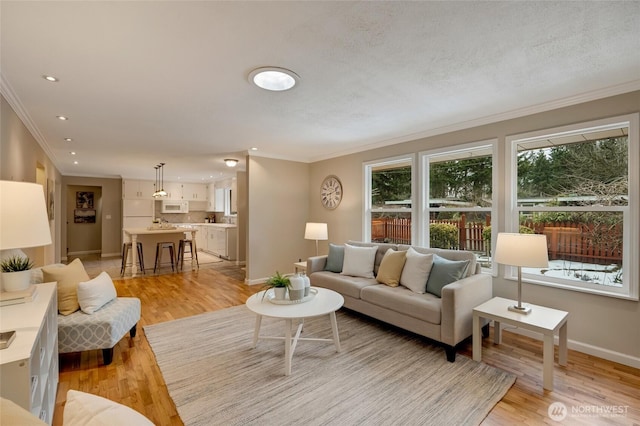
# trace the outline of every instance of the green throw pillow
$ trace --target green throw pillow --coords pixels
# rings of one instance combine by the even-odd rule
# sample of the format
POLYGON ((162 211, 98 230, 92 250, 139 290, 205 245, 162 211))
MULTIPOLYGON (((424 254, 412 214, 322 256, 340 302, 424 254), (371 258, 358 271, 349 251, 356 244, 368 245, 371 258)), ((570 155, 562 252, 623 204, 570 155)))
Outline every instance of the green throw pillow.
POLYGON ((330 243, 329 246, 329 251, 326 263, 324 270, 332 272, 341 273, 343 268, 344 258, 344 245, 337 245, 330 243))
POLYGON ((426 291, 438 297, 441 297, 442 288, 446 285, 459 280, 465 276, 469 264, 469 260, 459 261, 453 261, 446 259, 434 254, 432 267, 427 282, 426 291))

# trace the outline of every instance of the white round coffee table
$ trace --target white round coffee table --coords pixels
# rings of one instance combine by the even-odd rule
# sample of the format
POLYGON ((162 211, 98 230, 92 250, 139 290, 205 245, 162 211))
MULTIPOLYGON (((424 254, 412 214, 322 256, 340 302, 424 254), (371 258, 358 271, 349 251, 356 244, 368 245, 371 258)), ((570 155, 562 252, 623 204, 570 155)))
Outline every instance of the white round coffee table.
POLYGON ((265 290, 250 296, 245 305, 252 311, 257 314, 254 333, 253 346, 255 348, 259 339, 278 340, 285 340, 285 375, 290 375, 293 354, 298 341, 310 341, 333 342, 337 352, 341 351, 336 317, 335 313, 344 303, 343 297, 338 293, 328 289, 313 287, 318 292, 311 300, 302 303, 288 304, 276 304, 269 301, 267 297, 263 297, 265 290), (332 329, 333 339, 305 338, 300 338, 305 318, 315 317, 329 315, 332 329), (285 319, 285 337, 265 336, 260 336, 261 321, 263 316, 285 319), (295 335, 292 337, 292 326, 294 318, 302 320, 298 325, 295 335))

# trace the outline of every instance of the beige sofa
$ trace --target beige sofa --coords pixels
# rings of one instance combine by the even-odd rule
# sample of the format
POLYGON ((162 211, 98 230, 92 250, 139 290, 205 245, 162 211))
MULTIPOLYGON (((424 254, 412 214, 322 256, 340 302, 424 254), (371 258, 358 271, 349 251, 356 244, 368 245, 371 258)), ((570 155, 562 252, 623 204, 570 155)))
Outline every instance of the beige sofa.
MULTIPOLYGON (((411 246, 416 252, 424 254, 436 254, 442 258, 454 261, 469 260, 468 267, 463 278, 442 287, 441 298, 429 293, 419 294, 401 285, 394 287, 378 283, 376 279, 351 276, 324 270, 327 263, 327 255, 308 258, 307 270, 312 286, 327 288, 340 293, 345 299, 344 307, 410 331, 442 343, 445 347, 447 359, 451 362, 455 361, 456 346, 472 334, 472 308, 492 298, 492 282, 490 274, 481 274, 481 269, 473 252, 425 248, 411 246)), ((348 245, 363 247, 379 246, 375 257, 374 274, 377 274, 381 262, 388 249, 399 250, 408 250, 410 246, 406 245, 365 243, 349 241, 348 245)), ((485 334, 489 331, 485 324, 485 334)))

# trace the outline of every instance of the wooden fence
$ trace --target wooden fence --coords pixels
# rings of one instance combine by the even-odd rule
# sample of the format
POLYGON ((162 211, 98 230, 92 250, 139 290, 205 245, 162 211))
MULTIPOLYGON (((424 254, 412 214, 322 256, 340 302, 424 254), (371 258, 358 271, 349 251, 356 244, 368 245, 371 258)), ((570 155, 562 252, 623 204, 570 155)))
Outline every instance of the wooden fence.
MULTIPOLYGON (((557 223, 535 224, 529 220, 520 224, 534 230, 535 234, 546 234, 550 260, 563 260, 596 264, 622 264, 622 227, 618 225, 606 227, 602 225, 589 225, 567 222, 557 223)), ((430 220, 430 224, 439 223, 446 223, 458 227, 458 250, 468 250, 478 253, 488 254, 489 244, 483 240, 482 234, 485 227, 490 225, 490 216, 486 217, 486 222, 467 222, 464 213, 459 220, 430 220)), ((372 220, 371 233, 371 241, 376 242, 389 242, 399 244, 411 244, 411 218, 377 218, 372 220)))

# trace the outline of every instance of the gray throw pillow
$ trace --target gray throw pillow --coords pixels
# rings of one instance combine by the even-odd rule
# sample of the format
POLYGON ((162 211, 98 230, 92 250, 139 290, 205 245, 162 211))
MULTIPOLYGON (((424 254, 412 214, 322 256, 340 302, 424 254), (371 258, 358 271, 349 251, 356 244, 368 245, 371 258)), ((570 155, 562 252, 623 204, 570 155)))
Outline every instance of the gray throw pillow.
POLYGON ((326 263, 324 270, 332 272, 341 273, 343 268, 344 258, 344 245, 337 245, 330 243, 329 246, 329 251, 326 263))
POLYGON ((446 285, 459 280, 465 276, 469 264, 469 260, 459 261, 453 261, 446 259, 434 254, 432 267, 427 282, 426 291, 438 297, 441 297, 442 288, 446 285))

